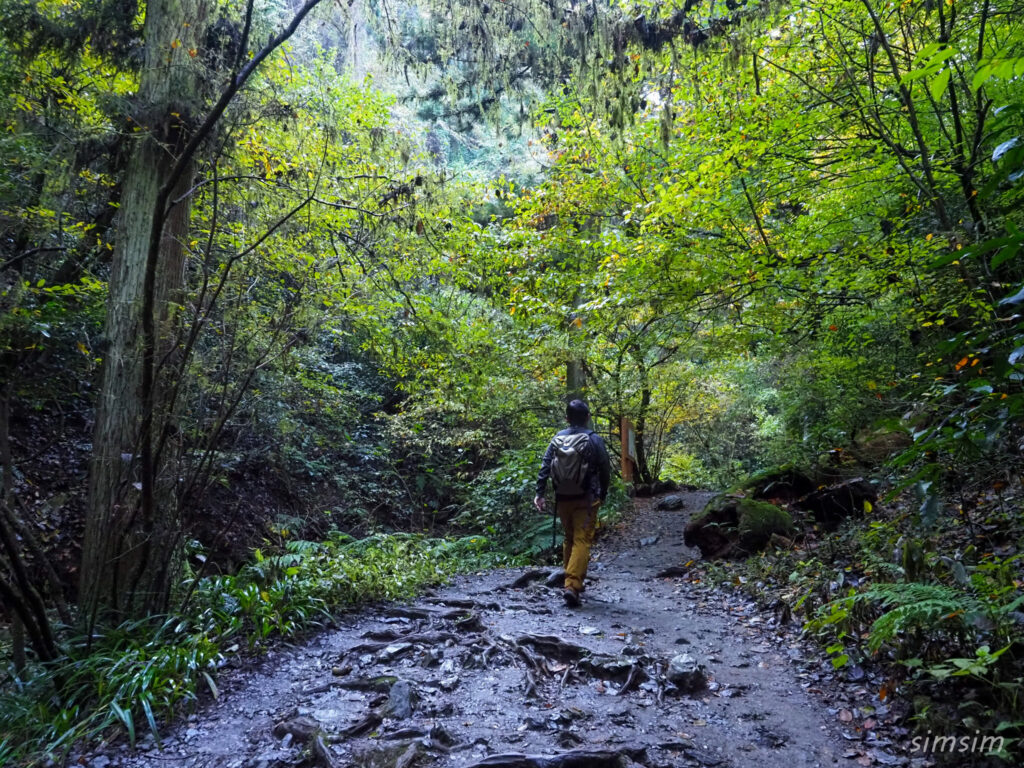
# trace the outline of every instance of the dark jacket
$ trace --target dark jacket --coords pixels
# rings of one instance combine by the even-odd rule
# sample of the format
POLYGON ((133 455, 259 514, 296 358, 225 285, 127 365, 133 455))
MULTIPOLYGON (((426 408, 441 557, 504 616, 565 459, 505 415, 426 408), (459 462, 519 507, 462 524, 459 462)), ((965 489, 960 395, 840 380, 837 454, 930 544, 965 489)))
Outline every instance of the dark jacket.
MULTIPOLYGON (((600 436, 591 431, 590 438, 594 456, 588 470, 586 481, 588 492, 583 494, 565 495, 556 493, 556 501, 573 500, 588 497, 604 501, 607 495, 610 478, 610 460, 604 443, 600 436)), ((553 445, 549 444, 544 456, 536 487, 536 496, 543 496, 551 473, 551 465, 554 453, 553 445)), ((590 431, 584 427, 570 427, 560 431, 557 435, 567 435, 590 431)))

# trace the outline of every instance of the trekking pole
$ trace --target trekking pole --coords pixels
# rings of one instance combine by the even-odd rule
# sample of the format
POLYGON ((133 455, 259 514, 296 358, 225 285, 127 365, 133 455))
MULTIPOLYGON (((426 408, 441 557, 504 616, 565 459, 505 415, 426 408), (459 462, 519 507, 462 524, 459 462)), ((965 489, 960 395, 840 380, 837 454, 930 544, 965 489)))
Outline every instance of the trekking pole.
POLYGON ((553 563, 557 564, 558 560, 556 546, 556 530, 557 508, 557 504, 552 511, 552 536, 551 555, 553 563))

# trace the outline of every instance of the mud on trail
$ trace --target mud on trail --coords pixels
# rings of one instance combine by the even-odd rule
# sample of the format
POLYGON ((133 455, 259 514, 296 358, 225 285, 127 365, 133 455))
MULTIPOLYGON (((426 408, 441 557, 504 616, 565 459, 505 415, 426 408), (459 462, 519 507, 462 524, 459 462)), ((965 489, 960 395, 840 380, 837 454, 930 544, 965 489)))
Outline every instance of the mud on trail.
POLYGON ((220 696, 164 735, 161 751, 149 736, 136 751, 123 746, 79 759, 90 766, 273 768, 293 766, 357 766, 373 768, 500 766, 557 768, 619 766, 748 766, 790 768, 857 764, 831 713, 792 663, 800 653, 791 638, 774 631, 772 617, 758 613, 752 603, 661 573, 698 555, 682 545, 684 521, 707 500, 708 494, 685 492, 681 511, 657 511, 653 502, 641 503, 627 525, 602 537, 595 549, 581 608, 569 611, 562 602, 560 584, 546 586, 548 571, 499 571, 467 576, 408 605, 373 606, 340 618, 338 628, 323 632, 301 646, 276 649, 250 668, 222 676, 220 696))

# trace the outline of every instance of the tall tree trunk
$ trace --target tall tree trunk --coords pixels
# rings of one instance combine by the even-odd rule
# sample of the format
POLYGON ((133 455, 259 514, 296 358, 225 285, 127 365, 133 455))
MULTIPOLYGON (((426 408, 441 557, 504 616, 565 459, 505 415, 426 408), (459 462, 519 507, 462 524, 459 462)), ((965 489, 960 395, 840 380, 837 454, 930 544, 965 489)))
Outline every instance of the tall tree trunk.
POLYGON ((247 3, 244 29, 233 71, 212 107, 200 118, 198 108, 201 78, 193 63, 204 35, 208 8, 204 0, 153 0, 146 6, 144 67, 140 80, 139 114, 146 123, 127 170, 109 291, 106 333, 108 348, 96 423, 79 601, 87 626, 103 618, 146 615, 166 609, 177 566, 181 533, 172 496, 173 479, 161 482, 160 462, 175 426, 161 399, 169 389, 160 381, 160 360, 164 356, 172 314, 168 301, 182 290, 183 244, 188 228, 188 192, 198 148, 210 135, 233 99, 268 56, 287 40, 321 0, 306 0, 285 27, 250 57, 248 46, 254 0, 247 3))
MULTIPOLYGON (((147 414, 143 390, 147 255, 155 226, 161 235, 152 307, 160 338, 167 340, 170 318, 167 301, 183 290, 184 241, 190 221, 187 191, 192 182, 191 167, 182 174, 166 211, 160 193, 168 181, 198 113, 199 71, 194 59, 204 25, 206 6, 202 0, 153 0, 147 4, 145 24, 145 63, 141 76, 138 114, 143 122, 126 174, 110 280, 105 332, 107 347, 96 421, 81 575, 80 601, 87 624, 102 614, 116 619, 164 610, 178 552, 177 508, 168 483, 150 483, 145 492, 160 494, 144 506, 139 471, 140 458, 147 451, 140 428, 148 415, 159 426, 161 415, 158 386, 148 399, 154 413, 147 414)), ((160 427, 146 431, 149 452, 160 427)))

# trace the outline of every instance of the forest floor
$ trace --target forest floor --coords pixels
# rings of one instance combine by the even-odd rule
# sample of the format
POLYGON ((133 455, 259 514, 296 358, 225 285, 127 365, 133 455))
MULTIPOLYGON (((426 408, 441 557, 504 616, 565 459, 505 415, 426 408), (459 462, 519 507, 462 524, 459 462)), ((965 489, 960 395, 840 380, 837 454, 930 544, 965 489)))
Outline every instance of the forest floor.
POLYGON ((679 493, 686 505, 679 511, 659 511, 656 499, 639 501, 622 525, 604 532, 594 551, 582 607, 571 611, 563 605, 559 588, 544 584, 551 569, 494 571, 463 576, 407 605, 374 605, 338 618, 337 625, 297 645, 277 648, 244 667, 225 671, 219 680, 220 694, 168 730, 159 745, 148 735, 136 749, 110 744, 75 757, 77 763, 95 768, 215 767, 260 768, 312 765, 381 768, 496 766, 558 768, 642 765, 781 768, 842 765, 928 765, 926 759, 908 756, 904 739, 881 727, 889 708, 876 701, 878 728, 847 703, 867 697, 861 682, 840 680, 820 651, 801 643, 796 625, 785 625, 737 592, 721 591, 687 574, 685 563, 699 555, 683 545, 683 527, 690 514, 703 506, 710 494, 679 493), (706 669, 706 684, 688 693, 667 681, 670 659, 685 653, 706 669), (680 576, 658 576, 673 565, 680 576))

